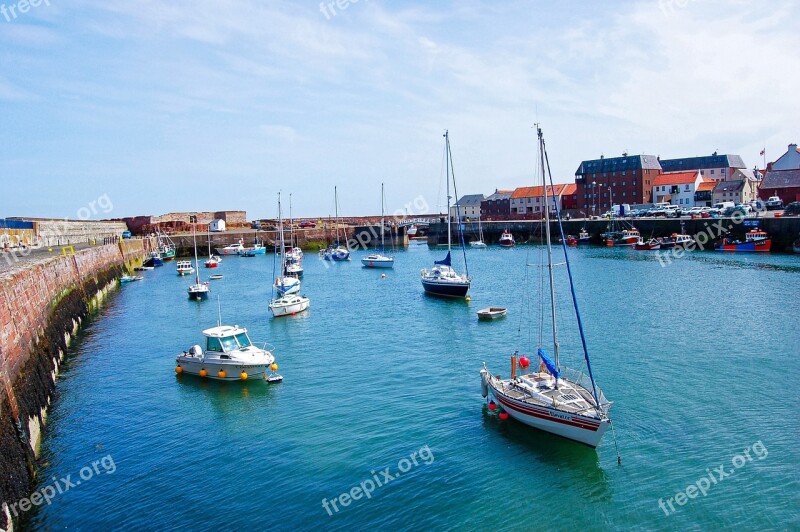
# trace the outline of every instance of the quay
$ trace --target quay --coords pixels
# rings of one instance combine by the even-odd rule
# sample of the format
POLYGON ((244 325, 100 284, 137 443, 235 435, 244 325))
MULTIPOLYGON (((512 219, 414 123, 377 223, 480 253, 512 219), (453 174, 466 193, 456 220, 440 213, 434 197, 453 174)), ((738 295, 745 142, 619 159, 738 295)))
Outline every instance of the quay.
MULTIPOLYGON (((662 237, 683 232, 695 238, 702 233, 707 242, 712 242, 729 231, 731 236, 740 237, 752 229, 757 228, 764 230, 772 237, 772 251, 791 251, 793 241, 797 239, 800 232, 800 217, 748 217, 739 219, 724 217, 715 219, 709 218, 682 219, 678 218, 625 218, 618 221, 626 226, 631 225, 639 230, 644 239, 662 237)), ((544 237, 544 229, 542 220, 517 220, 515 221, 497 221, 481 222, 484 240, 488 244, 496 244, 504 230, 510 230, 517 243, 539 243, 544 237)), ((574 219, 562 221, 565 234, 577 235, 584 228, 591 236, 592 242, 598 244, 602 242, 601 235, 609 228, 609 219, 574 219)), ((447 243, 447 224, 439 222, 428 226, 428 245, 441 245, 447 243)), ((476 239, 479 233, 478 222, 467 222, 463 224, 466 244, 471 239, 476 239)), ((459 237, 457 224, 451 224, 452 242, 457 244, 459 237)), ((557 222, 551 222, 551 234, 554 239, 559 239, 557 222)), ((714 249, 707 243, 706 249, 714 249)))

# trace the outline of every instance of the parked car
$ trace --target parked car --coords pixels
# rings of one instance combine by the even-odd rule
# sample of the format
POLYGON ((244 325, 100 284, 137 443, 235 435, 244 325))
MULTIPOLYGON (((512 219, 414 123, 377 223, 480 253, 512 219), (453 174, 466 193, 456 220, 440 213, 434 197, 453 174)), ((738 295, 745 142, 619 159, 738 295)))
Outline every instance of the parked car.
POLYGON ((131 231, 127 230, 125 231, 123 231, 121 235, 122 239, 128 239, 132 238, 132 234, 131 231))
POLYGON ((315 228, 316 226, 317 225, 313 222, 309 221, 302 221, 299 225, 300 228, 315 228))
POLYGON ((783 215, 786 216, 800 216, 800 202, 794 201, 785 207, 783 215))
POLYGON ((695 206, 690 209, 686 212, 683 214, 686 214, 690 216, 700 216, 702 212, 703 208, 704 207, 695 206))
POLYGON ((783 201, 777 196, 771 196, 766 202, 766 210, 778 210, 783 208, 783 201))

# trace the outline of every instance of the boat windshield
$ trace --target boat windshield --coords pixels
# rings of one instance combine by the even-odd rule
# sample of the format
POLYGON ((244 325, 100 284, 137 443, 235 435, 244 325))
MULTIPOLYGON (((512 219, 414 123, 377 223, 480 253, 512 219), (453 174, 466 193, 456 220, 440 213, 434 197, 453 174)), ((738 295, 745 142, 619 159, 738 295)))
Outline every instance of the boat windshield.
POLYGON ((236 336, 236 340, 237 340, 240 347, 240 348, 244 348, 250 346, 251 344, 250 340, 246 333, 241 333, 237 335, 236 336))

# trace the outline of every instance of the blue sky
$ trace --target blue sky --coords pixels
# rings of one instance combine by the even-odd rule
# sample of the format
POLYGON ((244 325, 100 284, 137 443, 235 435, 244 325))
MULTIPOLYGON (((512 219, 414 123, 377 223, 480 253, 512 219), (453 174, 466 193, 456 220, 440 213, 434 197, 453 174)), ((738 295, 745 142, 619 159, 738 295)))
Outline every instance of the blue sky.
MULTIPOLYGON (((378 212, 380 183, 386 182, 387 210, 393 211, 421 197, 436 212, 442 204, 442 131, 449 128, 459 193, 483 193, 532 184, 535 160, 534 122, 542 122, 556 181, 571 181, 581 160, 630 152, 675 157, 709 154, 715 150, 742 155, 749 166, 759 163, 762 146, 773 161, 799 136, 800 38, 793 1, 664 0, 607 2, 418 2, 391 0, 359 0, 323 14, 319 2, 41 0, 41 4, 7 19, 0 11, 0 216, 72 217, 104 194, 113 202, 113 211, 95 217, 152 214, 189 210, 247 209, 249 218, 275 215, 276 192, 292 193, 296 216, 325 216, 333 212, 333 187, 338 184, 341 212, 347 216, 378 212)), ((19 3, 0 0, 7 9, 19 3)))

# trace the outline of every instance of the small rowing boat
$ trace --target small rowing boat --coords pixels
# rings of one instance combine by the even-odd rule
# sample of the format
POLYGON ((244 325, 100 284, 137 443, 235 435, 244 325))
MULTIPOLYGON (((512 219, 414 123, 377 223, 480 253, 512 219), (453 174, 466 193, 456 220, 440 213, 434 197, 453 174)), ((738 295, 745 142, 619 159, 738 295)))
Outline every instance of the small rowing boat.
POLYGON ((490 307, 488 308, 482 309, 477 312, 478 318, 482 320, 491 320, 499 318, 506 316, 507 312, 507 308, 497 307, 490 307))

